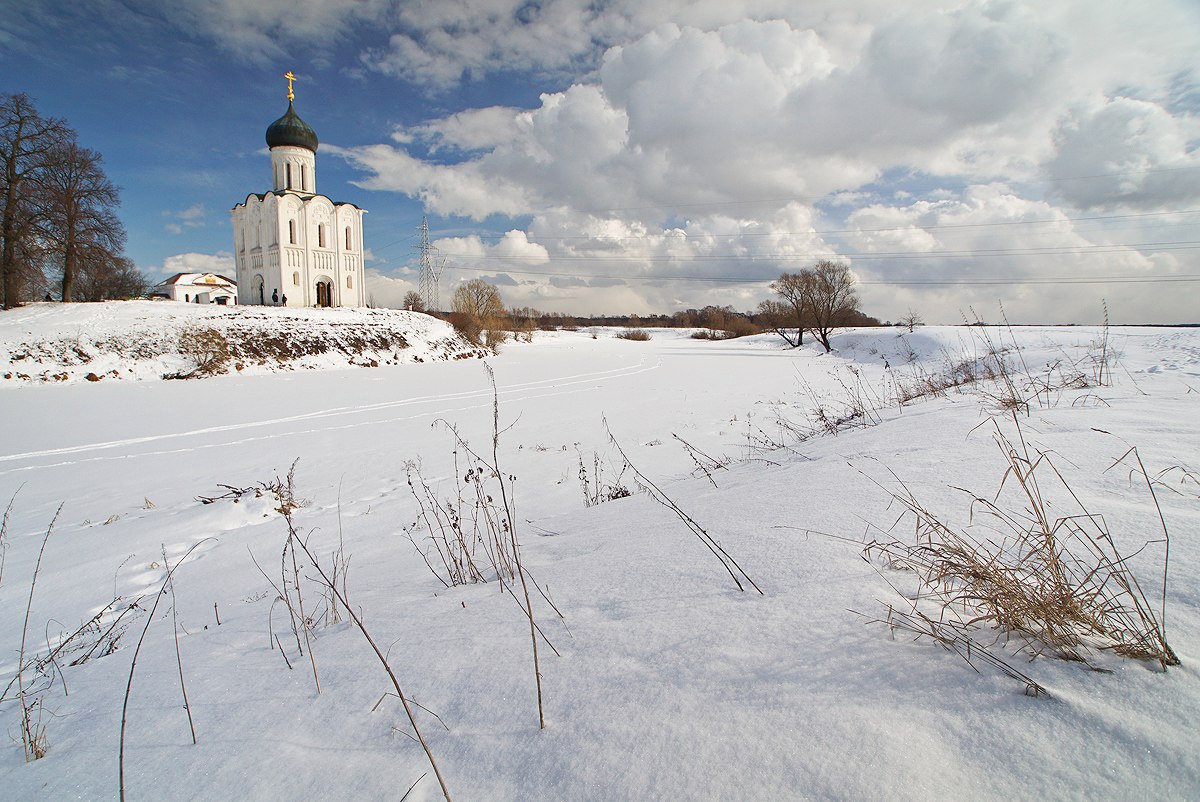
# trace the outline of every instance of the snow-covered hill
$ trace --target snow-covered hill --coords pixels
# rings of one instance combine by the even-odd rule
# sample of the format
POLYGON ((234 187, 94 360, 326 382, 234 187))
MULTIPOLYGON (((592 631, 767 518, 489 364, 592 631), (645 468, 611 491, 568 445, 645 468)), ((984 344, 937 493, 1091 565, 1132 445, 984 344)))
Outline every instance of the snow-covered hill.
POLYGON ((202 374, 230 372, 257 373, 312 369, 362 367, 478 357, 484 353, 463 341, 447 323, 426 315, 398 310, 360 309, 295 309, 134 301, 93 304, 38 303, 0 314, 0 384, 93 382, 120 379, 152 379, 192 373, 206 360, 218 360, 202 374))

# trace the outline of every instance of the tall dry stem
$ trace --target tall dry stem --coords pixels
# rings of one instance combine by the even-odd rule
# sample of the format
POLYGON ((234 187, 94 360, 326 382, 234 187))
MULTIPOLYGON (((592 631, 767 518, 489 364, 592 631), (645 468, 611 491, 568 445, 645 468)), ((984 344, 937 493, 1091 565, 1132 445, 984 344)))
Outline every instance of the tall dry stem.
POLYGON ((44 727, 38 722, 33 721, 30 714, 32 704, 27 700, 24 673, 27 633, 33 598, 42 559, 46 545, 63 507, 60 503, 49 525, 40 547, 33 574, 24 618, 17 670, 18 686, 18 696, 22 714, 22 740, 26 761, 37 760, 44 756, 47 746, 44 727))
POLYGON ((165 594, 174 573, 199 546, 214 538, 204 538, 191 546, 174 566, 166 566, 168 570, 147 617, 146 622, 135 647, 123 699, 120 730, 118 762, 119 798, 124 802, 126 790, 125 783, 125 746, 129 701, 138 658, 143 643, 160 602, 165 594))

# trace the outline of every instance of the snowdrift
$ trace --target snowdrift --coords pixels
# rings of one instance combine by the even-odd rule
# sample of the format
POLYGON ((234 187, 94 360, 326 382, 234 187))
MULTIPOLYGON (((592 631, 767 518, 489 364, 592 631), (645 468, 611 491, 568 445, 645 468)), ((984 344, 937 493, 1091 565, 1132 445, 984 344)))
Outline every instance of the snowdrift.
POLYGON ((461 339, 448 324, 431 316, 399 310, 361 309, 297 309, 184 304, 169 302, 132 301, 95 304, 32 304, 0 316, 0 385, 196 377, 231 372, 254 374, 302 369, 366 367, 481 357, 486 353, 461 339))

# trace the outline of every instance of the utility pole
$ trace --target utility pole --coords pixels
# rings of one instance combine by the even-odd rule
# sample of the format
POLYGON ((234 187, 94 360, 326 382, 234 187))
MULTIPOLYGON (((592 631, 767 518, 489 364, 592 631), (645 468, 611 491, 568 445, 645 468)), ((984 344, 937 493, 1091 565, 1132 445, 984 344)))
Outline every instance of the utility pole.
POLYGON ((421 234, 420 244, 413 247, 419 254, 419 291, 427 311, 441 311, 439 288, 440 277, 445 261, 436 262, 436 248, 430 244, 427 217, 423 216, 419 230, 421 234))

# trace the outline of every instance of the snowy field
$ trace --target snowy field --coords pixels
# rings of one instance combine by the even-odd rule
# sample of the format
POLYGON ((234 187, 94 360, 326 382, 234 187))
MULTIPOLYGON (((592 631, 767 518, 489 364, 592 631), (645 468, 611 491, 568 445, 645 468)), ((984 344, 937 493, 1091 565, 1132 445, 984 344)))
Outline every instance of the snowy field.
MULTIPOLYGON (((332 615, 311 561, 280 565, 289 530, 272 495, 252 492, 284 478, 294 462, 295 526, 327 571, 344 556, 348 599, 391 665, 454 800, 1183 799, 1200 797, 1200 366, 1200 329, 1113 329, 1108 346, 1119 354, 1109 385, 1072 384, 1032 398, 1015 425, 1000 382, 984 382, 898 406, 890 400, 917 379, 1000 350, 1024 382, 1088 362, 1102 333, 1094 328, 855 330, 835 336, 835 353, 787 349, 773 334, 715 343, 655 329, 649 342, 620 341, 611 330, 541 333, 492 357, 357 367, 331 360, 312 370, 236 372, 196 381, 158 381, 163 365, 124 364, 125 379, 1 381, 0 503, 9 503, 0 586, 0 718, 0 798, 14 799, 116 798, 123 705, 135 650, 148 620, 125 710, 124 785, 127 799, 442 799, 443 794, 382 665, 346 613, 332 615), (1045 453, 1131 561, 1148 599, 1161 604, 1163 545, 1156 505, 1127 450, 1136 445, 1171 535, 1165 634, 1181 666, 1089 652, 1086 663, 1030 655, 985 626, 973 637, 1047 690, 1042 697, 982 660, 972 665, 936 643, 872 622, 917 589, 911 575, 863 560, 863 542, 884 536, 901 511, 889 496, 902 487, 956 525, 969 523, 970 492, 992 500, 1008 467, 993 438, 997 432, 1045 453), (409 480, 451 499, 468 460, 451 429, 491 460, 494 396, 485 365, 494 371, 500 428, 498 460, 510 492, 524 566, 559 612, 534 590, 546 727, 539 731, 529 626, 519 582, 445 586, 425 563, 435 559, 409 480), (742 590, 685 521, 644 490, 635 469, 716 540, 763 591, 742 590), (297 577, 312 631, 295 633, 277 593, 297 577), (25 762, 19 684, 45 741, 45 757, 25 762), (163 556, 175 569, 174 589, 146 616, 167 576, 163 556), (601 496, 619 485, 631 495, 594 505, 598 473, 601 496), (196 737, 194 746, 179 687, 181 663, 196 737), (50 522, 28 619, 31 577, 50 522), (858 407, 868 413, 819 434, 858 407), (27 668, 16 677, 23 630, 27 668)), ((79 325, 47 305, 40 318, 0 324, 0 344, 10 358, 23 339, 83 335, 79 325)), ((1057 493, 1049 508, 1070 515, 1070 498, 1057 493)), ((911 537, 909 519, 893 535, 911 537)))

